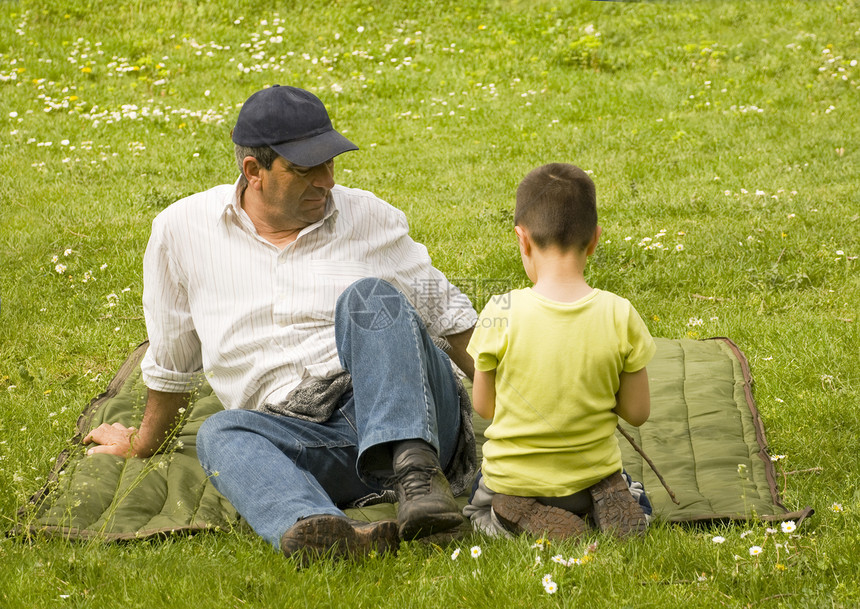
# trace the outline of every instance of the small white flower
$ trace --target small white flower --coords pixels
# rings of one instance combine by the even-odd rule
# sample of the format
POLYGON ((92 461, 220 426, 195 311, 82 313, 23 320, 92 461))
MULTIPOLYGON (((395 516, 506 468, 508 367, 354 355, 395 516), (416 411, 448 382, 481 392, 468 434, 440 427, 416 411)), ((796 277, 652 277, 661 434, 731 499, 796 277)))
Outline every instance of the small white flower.
POLYGON ((545 574, 542 579, 542 585, 544 585, 544 586, 553 581, 552 576, 551 574, 545 574))
POLYGON ((462 549, 458 548, 454 550, 454 551, 451 555, 451 560, 457 560, 461 552, 461 550, 462 549))
POLYGON ((558 590, 558 585, 554 581, 550 581, 550 582, 544 585, 544 587, 545 591, 549 594, 555 594, 558 590))
POLYGON ((682 251, 685 249, 683 244, 677 244, 675 248, 677 252, 678 251, 682 251))
POLYGON ((551 560, 556 563, 566 565, 566 562, 562 555, 556 555, 551 558, 551 560))
POLYGON ((751 530, 747 530, 740 534, 740 538, 744 538, 753 533, 753 531, 751 530))
POLYGON ((65 250, 63 255, 66 257, 67 257, 73 253, 73 249, 69 248, 65 250))
POLYGON ((783 533, 793 533, 796 529, 796 525, 794 521, 789 520, 781 523, 781 529, 783 533))
POLYGON ((751 556, 757 556, 762 553, 763 549, 759 546, 755 545, 751 547, 750 546, 749 553, 751 556))
POLYGON ((473 558, 478 558, 482 553, 482 549, 478 546, 474 546, 470 549, 470 553, 472 557, 473 558))
POLYGON ((844 511, 843 508, 842 504, 834 502, 830 507, 831 511, 839 513, 844 511))
POLYGON ((703 324, 704 323, 702 318, 697 318, 691 317, 688 321, 688 326, 691 327, 699 326, 703 324))
POLYGON ((712 542, 717 544, 721 544, 725 542, 727 540, 722 536, 715 536, 712 538, 712 542))
POLYGON ((63 274, 65 272, 67 268, 65 265, 61 264, 57 264, 55 267, 55 271, 59 274, 63 274))

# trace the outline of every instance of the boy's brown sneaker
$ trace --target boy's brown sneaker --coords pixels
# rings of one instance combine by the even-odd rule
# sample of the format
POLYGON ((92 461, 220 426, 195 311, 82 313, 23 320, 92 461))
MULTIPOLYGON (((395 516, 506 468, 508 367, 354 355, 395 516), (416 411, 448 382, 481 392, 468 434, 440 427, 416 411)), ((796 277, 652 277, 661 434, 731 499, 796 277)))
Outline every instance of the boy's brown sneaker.
POLYGON ((559 540, 577 537, 582 535, 588 530, 584 520, 575 514, 561 508, 545 505, 533 498, 514 496, 497 493, 492 497, 492 509, 501 523, 512 533, 518 534, 523 532, 538 536, 545 536, 555 540, 559 540))
POLYGON ((631 494, 628 485, 620 471, 618 471, 590 487, 589 491, 592 497, 593 507, 592 517, 596 526, 603 532, 612 532, 620 537, 644 533, 647 527, 647 520, 641 507, 631 494))
POLYGON ((285 556, 296 558, 301 566, 307 566, 312 561, 325 556, 336 558, 353 558, 366 555, 374 551, 382 554, 390 551, 396 552, 399 542, 397 521, 391 520, 368 522, 359 521, 336 515, 323 514, 308 517, 297 522, 285 532, 280 541, 280 548, 285 556))

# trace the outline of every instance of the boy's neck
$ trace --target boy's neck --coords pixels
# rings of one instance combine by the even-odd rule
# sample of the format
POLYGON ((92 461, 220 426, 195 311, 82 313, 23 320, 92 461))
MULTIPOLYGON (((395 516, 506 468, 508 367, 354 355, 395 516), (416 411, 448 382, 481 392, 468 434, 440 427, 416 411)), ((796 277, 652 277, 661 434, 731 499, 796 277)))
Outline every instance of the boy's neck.
POLYGON ((587 283, 584 277, 584 271, 588 256, 584 250, 571 250, 563 251, 557 248, 540 249, 536 247, 532 247, 530 258, 534 283, 533 290, 542 296, 558 302, 574 302, 592 293, 593 289, 587 283))

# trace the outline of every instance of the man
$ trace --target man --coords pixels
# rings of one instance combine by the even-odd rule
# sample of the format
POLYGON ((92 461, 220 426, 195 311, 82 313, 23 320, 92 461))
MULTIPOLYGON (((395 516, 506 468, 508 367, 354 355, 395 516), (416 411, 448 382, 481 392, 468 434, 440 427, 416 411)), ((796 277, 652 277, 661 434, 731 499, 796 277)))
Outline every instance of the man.
POLYGON ((462 462, 463 432, 458 385, 447 356, 432 343, 431 336, 447 338, 451 360, 469 376, 474 368, 465 348, 477 317, 468 300, 431 265, 426 249, 410 239, 404 214, 367 192, 334 185, 334 156, 358 148, 333 128, 323 103, 309 91, 277 85, 254 94, 244 103, 232 134, 241 176, 235 185, 223 185, 176 202, 156 217, 144 260, 144 311, 151 344, 141 366, 149 397, 140 429, 102 425, 84 438, 94 452, 147 458, 158 450, 180 416, 203 372, 226 409, 208 418, 198 433, 198 455, 213 483, 259 534, 286 554, 305 559, 322 554, 357 555, 396 548, 400 538, 411 539, 457 526, 462 518, 443 472, 462 462), (349 520, 340 508, 369 495, 393 488, 399 505, 397 521, 365 523, 349 520))

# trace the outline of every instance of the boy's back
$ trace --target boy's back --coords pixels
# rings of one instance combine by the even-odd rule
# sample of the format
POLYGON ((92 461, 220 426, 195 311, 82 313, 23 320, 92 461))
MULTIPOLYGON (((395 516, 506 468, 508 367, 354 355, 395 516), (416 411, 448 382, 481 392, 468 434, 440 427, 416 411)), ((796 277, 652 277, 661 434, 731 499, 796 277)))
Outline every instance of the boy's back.
POLYGON ((554 302, 529 289, 514 291, 489 303, 482 313, 471 346, 477 370, 496 369, 496 407, 492 423, 486 432, 483 473, 487 486, 495 492, 518 495, 560 497, 581 491, 621 468, 621 455, 614 435, 617 419, 614 409, 621 373, 640 370, 654 354, 654 345, 643 322, 628 301, 609 292, 596 290, 573 303, 554 302))

